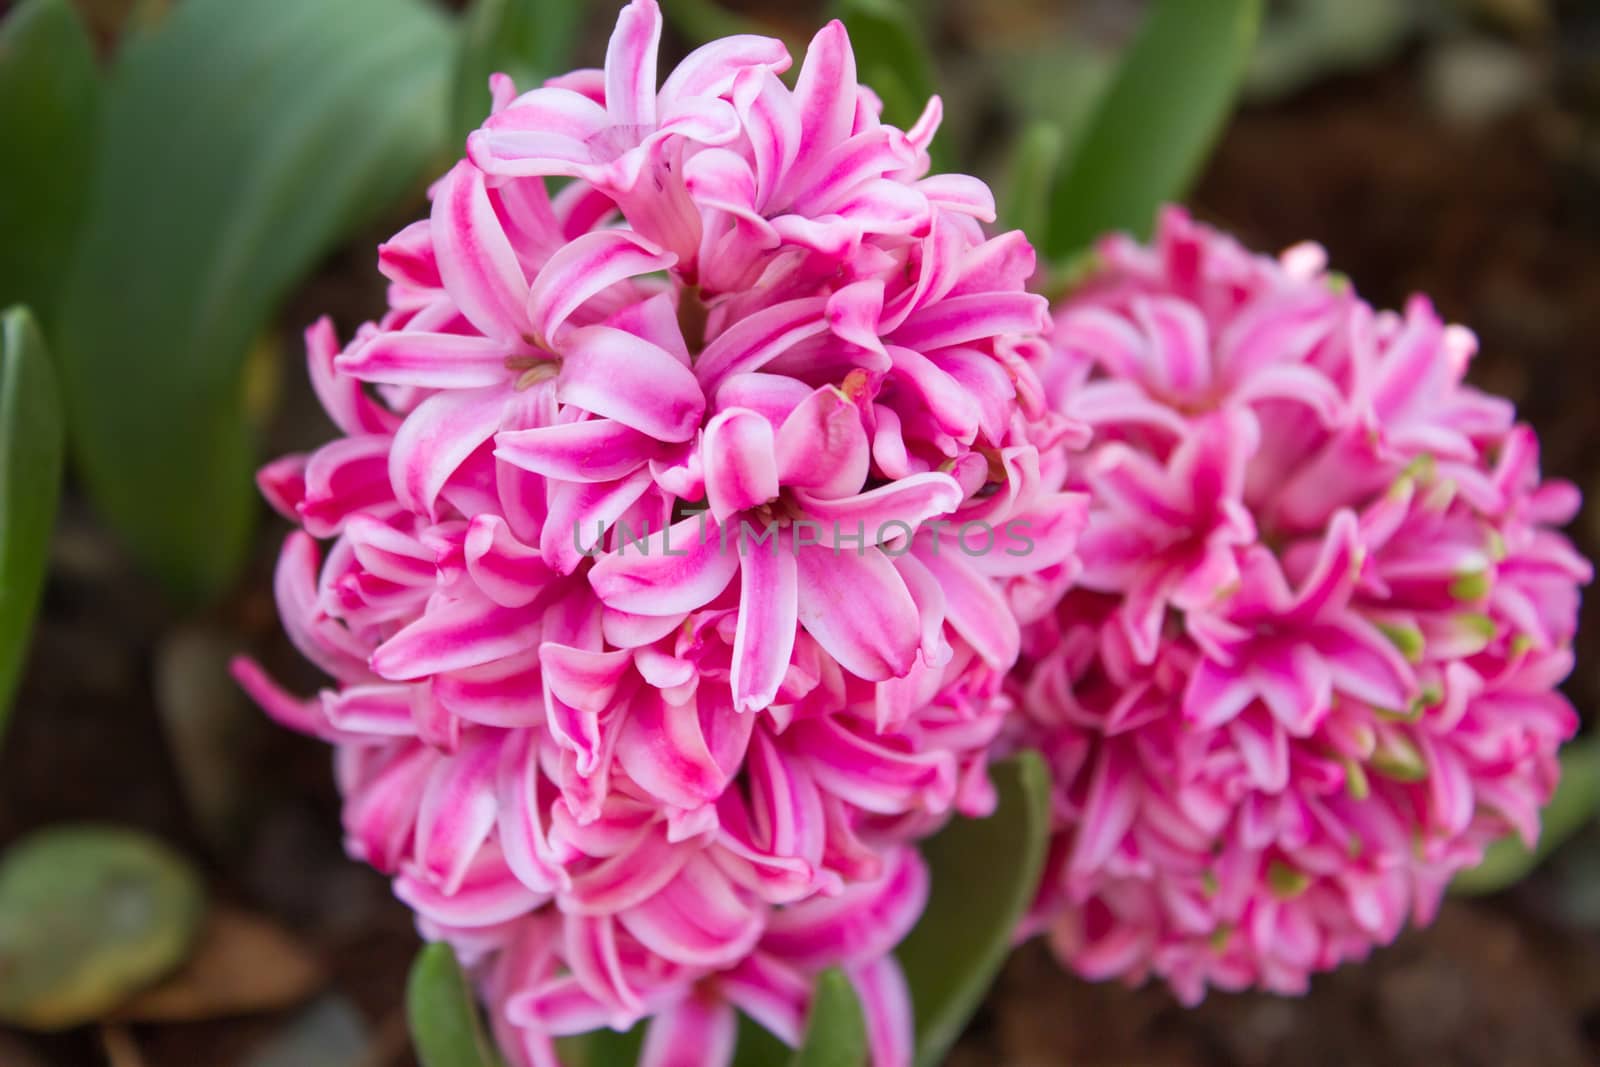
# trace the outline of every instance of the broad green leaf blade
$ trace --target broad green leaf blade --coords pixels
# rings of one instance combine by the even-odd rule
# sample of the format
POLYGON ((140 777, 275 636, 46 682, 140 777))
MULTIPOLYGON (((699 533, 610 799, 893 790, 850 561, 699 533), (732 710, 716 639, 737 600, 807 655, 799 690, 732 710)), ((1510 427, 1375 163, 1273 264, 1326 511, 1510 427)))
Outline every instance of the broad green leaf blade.
POLYGON ((14 307, 0 314, 0 739, 3 735, 12 697, 19 678, 47 568, 50 537, 56 514, 62 468, 63 428, 55 376, 37 326, 27 308, 14 307))
POLYGON ((1011 948, 1013 931, 1035 895, 1046 850, 1049 827, 1049 776, 1037 753, 1027 752, 993 768, 1000 801, 995 814, 984 820, 957 820, 922 846, 933 876, 930 899, 921 920, 896 951, 909 983, 916 1023, 917 1065, 927 1067, 940 1063, 973 1014, 1011 948))
POLYGON ((452 948, 442 941, 425 945, 414 961, 407 981, 406 1000, 407 1018, 421 1067, 500 1067, 502 1062, 483 1026, 476 1000, 452 948))
POLYGON ((1569 744, 1560 752, 1561 778, 1552 799, 1542 812, 1540 834, 1536 847, 1530 851, 1514 833, 1490 845, 1481 864, 1457 875, 1451 884, 1451 891, 1463 895, 1487 894, 1507 888, 1521 880, 1561 844, 1592 820, 1600 809, 1600 738, 1591 737, 1569 744))
POLYGON ((1019 229, 1031 236, 1041 234, 1048 223, 1050 185, 1062 155, 1063 137, 1060 128, 1052 122, 1041 120, 1029 124, 1018 137, 1009 166, 1004 197, 999 207, 999 223, 1003 230, 1019 229))
POLYGON ((52 324, 61 283, 67 269, 87 196, 93 146, 92 130, 99 80, 90 39, 68 0, 25 0, 0 22, 0 150, 5 161, 0 191, 0 308, 17 302, 31 306, 46 324, 52 324))
POLYGON ((232 0, 184 0, 154 31, 127 44, 110 79, 98 129, 99 163, 75 267, 68 279, 57 342, 77 459, 87 488, 141 562, 183 596, 212 596, 230 581, 246 550, 254 509, 252 433, 245 415, 243 362, 284 295, 339 238, 416 186, 444 143, 449 76, 457 41, 449 22, 426 0, 287 0, 242 4, 232 0))
POLYGON ((197 938, 204 912, 204 890, 198 877, 185 860, 157 839, 122 828, 85 825, 44 829, 9 848, 0 864, 0 1021, 33 1029, 56 1030, 93 1021, 183 962, 197 938))
POLYGON ((452 111, 452 134, 458 144, 488 116, 490 105, 488 78, 497 72, 510 75, 521 92, 537 87, 544 79, 564 70, 582 18, 584 5, 567 0, 476 0, 466 15, 455 72, 452 111))
POLYGON ((861 1007, 853 986, 840 970, 831 969, 818 976, 803 1041, 792 1060, 793 1067, 863 1067, 867 1063, 868 1051, 865 1023, 861 1007))
POLYGON ((845 25, 850 36, 860 81, 873 89, 883 99, 883 120, 902 129, 908 128, 917 120, 931 96, 937 92, 937 79, 928 46, 916 19, 901 0, 838 0, 833 12, 845 25))
POLYGON ((1156 0, 1146 22, 1125 55, 1101 103, 1081 135, 1054 186, 1050 223, 1044 235, 1046 254, 1059 261, 1088 245, 1097 235, 1114 229, 1147 235, 1159 204, 1179 198, 1199 172, 1232 108, 1254 43, 1263 0, 1156 0))

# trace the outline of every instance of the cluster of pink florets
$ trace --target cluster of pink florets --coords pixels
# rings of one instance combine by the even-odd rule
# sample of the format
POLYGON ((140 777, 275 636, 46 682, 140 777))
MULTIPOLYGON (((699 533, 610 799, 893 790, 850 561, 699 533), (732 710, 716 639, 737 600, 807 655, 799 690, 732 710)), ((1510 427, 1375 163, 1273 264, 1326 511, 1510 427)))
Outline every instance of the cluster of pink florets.
POLYGON ((837 22, 814 39, 792 90, 777 77, 791 62, 779 41, 736 37, 694 51, 657 89, 658 8, 638 0, 623 10, 602 71, 579 71, 521 95, 496 77, 493 113, 432 193, 432 213, 381 247, 391 310, 342 348, 325 321, 307 333, 311 379, 343 438, 264 469, 260 484, 274 507, 300 525, 282 552, 275 590, 289 636, 336 683, 308 702, 284 693, 247 661, 238 677, 279 720, 334 742, 350 852, 393 876, 428 937, 450 940, 479 976, 501 1043, 521 1062, 552 1062, 554 1037, 651 1019, 652 1063, 685 1049, 710 1064, 730 1053, 737 1006, 788 1042, 799 1038, 815 973, 839 965, 858 986, 878 1064, 910 1062, 910 1007, 891 949, 921 914, 928 876, 912 843, 952 815, 992 809, 986 756, 1012 705, 1005 679, 1020 650, 1015 598, 1049 604, 1071 578, 1071 546, 1086 509, 1051 456, 1072 428, 1042 404, 1044 299, 1024 291, 1035 257, 1020 233, 986 237, 993 197, 972 177, 926 175, 938 101, 909 132, 883 125, 837 22))
POLYGON ((1288 991, 1431 914, 1448 879, 1509 828, 1531 839, 1576 717, 1554 688, 1567 673, 1584 561, 1556 531, 1579 506, 1571 486, 1539 481, 1536 439, 1506 404, 1462 384, 1475 340, 1417 299, 1401 314, 1373 312, 1305 246, 1271 260, 1169 211, 1151 248, 1113 237, 1051 327, 1044 300, 1026 291, 1035 256, 1021 233, 987 237, 993 198, 975 178, 927 175, 938 100, 909 132, 884 125, 837 22, 817 34, 790 89, 785 47, 764 37, 731 37, 695 51, 657 88, 658 7, 636 0, 622 12, 602 70, 576 72, 521 95, 496 77, 493 113, 432 193, 432 213, 381 247, 390 311, 342 347, 327 321, 307 332, 311 380, 342 438, 262 471, 263 493, 295 523, 275 575, 280 614, 293 643, 335 683, 302 701, 241 660, 237 676, 276 719, 335 744, 349 851, 392 876, 427 937, 451 941, 480 984, 499 1042, 522 1067, 554 1063, 556 1037, 649 1020, 644 1063, 728 1063, 740 1010, 792 1045, 801 1037, 815 974, 837 965, 856 983, 877 1067, 911 1061, 910 1002, 892 949, 921 915, 929 877, 914 845, 954 813, 982 816, 994 805, 986 764, 995 749, 1040 748, 1054 773, 1056 837, 1030 930, 1047 929, 1063 960, 1088 977, 1163 977, 1189 1002, 1210 986, 1288 991))
POLYGON ((1579 589, 1591 567, 1554 528, 1572 519, 1580 500, 1570 484, 1540 481, 1536 438, 1507 404, 1462 383, 1476 340, 1418 297, 1402 313, 1374 312, 1305 245, 1273 260, 1170 210, 1151 248, 1117 237, 1101 243, 1093 277, 1057 311, 1047 386, 1056 409, 1091 426, 1095 443, 1074 457, 1070 483, 1093 496, 1076 589, 1029 636, 1019 680, 1026 743, 1042 748, 1055 776, 1057 834, 1033 928, 1046 928, 1061 959, 1087 977, 1163 978, 1189 1003, 1210 987, 1302 992, 1309 977, 1393 939, 1409 916, 1428 922, 1449 879, 1509 829, 1531 841, 1557 775, 1556 749, 1579 722, 1555 687, 1570 670, 1579 589))

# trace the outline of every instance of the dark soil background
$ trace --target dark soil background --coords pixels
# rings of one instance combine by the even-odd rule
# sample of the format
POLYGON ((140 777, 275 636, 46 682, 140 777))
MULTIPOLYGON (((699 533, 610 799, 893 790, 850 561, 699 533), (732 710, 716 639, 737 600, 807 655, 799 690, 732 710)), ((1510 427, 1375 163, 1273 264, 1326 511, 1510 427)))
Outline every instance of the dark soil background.
MULTIPOLYGON (((318 682, 277 636, 269 573, 283 525, 263 520, 258 560, 230 601, 198 617, 181 613, 131 570, 115 543, 69 489, 30 665, 0 757, 0 847, 37 826, 82 818, 134 825, 161 835, 202 865, 216 901, 272 920, 315 972, 298 1005, 240 1018, 121 1024, 40 1039, 0 1029, 0 1067, 393 1067, 411 1064, 399 1002, 415 941, 409 917, 380 877, 343 857, 327 750, 273 728, 243 701, 224 674, 228 655, 247 648, 304 691, 318 682)), ((1414 290, 1430 292, 1446 316, 1475 327, 1484 345, 1474 378, 1513 399, 1542 436, 1546 472, 1575 480, 1593 500, 1571 533, 1592 559, 1600 546, 1600 395, 1593 377, 1600 339, 1600 6, 1586 0, 1458 0, 1471 10, 1399 28, 1360 60, 1305 61, 1293 89, 1268 85, 1241 111, 1191 200, 1197 212, 1268 250, 1315 237, 1371 301, 1393 307, 1414 290)), ((1303 999, 1216 995, 1187 1012, 1162 989, 1090 985, 1062 975, 1038 944, 1019 951, 951 1062, 957 1064, 1201 1067, 1273 1065, 1579 1065, 1600 1063, 1600 838, 1591 828, 1509 894, 1448 904, 1439 923, 1376 953, 1370 963, 1320 978, 1303 999)), ((1138 12, 1134 3, 950 0, 936 24, 954 129, 987 162, 1015 126, 996 56, 1070 30, 1087 57, 1120 39, 1138 12)), ((281 317, 279 382, 264 455, 311 446, 330 436, 302 381, 298 330, 326 310, 346 333, 382 306, 372 247, 415 207, 333 256, 281 317)), ((1600 621, 1590 600, 1570 695, 1589 718, 1600 694, 1600 621)), ((810 18, 785 6, 779 18, 799 30, 810 18)), ((1043 47, 1035 61, 1071 63, 1043 47)))

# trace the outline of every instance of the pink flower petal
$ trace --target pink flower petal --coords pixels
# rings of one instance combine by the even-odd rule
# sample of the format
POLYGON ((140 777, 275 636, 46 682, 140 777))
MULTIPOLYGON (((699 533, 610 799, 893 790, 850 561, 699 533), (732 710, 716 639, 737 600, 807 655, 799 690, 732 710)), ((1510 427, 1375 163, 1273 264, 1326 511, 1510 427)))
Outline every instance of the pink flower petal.
POLYGON ((866 1026, 870 1058, 874 1067, 911 1067, 915 1046, 911 997, 904 973, 893 955, 884 955, 877 960, 852 966, 845 971, 856 991, 866 1026))
POLYGON ((446 483, 476 450, 497 431, 505 404, 503 388, 493 387, 484 389, 440 392, 428 398, 409 414, 394 439, 389 458, 389 474, 396 499, 410 510, 433 516, 436 501, 446 483))
POLYGON ((490 201, 482 171, 464 161, 448 172, 435 191, 430 229, 443 286, 467 320, 486 336, 504 341, 524 338, 529 327, 526 309, 529 285, 517 256, 490 201))
POLYGON ((800 586, 798 616, 806 631, 849 672, 869 681, 904 676, 913 667, 921 641, 921 624, 916 604, 890 559, 876 548, 844 551, 810 546, 796 551, 800 586))
POLYGON ((659 1013, 649 1025, 640 1054, 639 1067, 727 1067, 732 1063, 738 1034, 737 1018, 732 1005, 698 991, 692 991, 673 1006, 659 1013))
POLYGON ((528 298, 528 314, 534 335, 546 345, 558 342, 558 334, 569 318, 588 301, 618 283, 671 266, 676 260, 672 254, 659 251, 642 238, 626 230, 605 229, 587 233, 569 242, 549 259, 532 282, 528 298))
POLYGON ((963 493, 958 483, 947 474, 929 472, 904 478, 857 495, 830 499, 798 489, 793 495, 805 519, 817 525, 816 538, 821 544, 831 547, 852 544, 859 550, 897 539, 909 538, 928 519, 954 511, 961 503, 963 493))
POLYGON ((693 373, 667 351, 631 334, 607 326, 591 326, 569 331, 562 342, 563 356, 556 392, 561 401, 616 421, 658 440, 673 442, 690 440, 698 429, 706 403, 693 373))
POLYGON ((689 517, 650 537, 644 548, 626 547, 598 558, 589 574, 589 582, 605 606, 629 613, 654 617, 677 615, 699 608, 717 596, 728 584, 739 565, 738 554, 720 541, 721 531, 702 516, 689 517))
POLYGON ((868 474, 870 463, 869 445, 859 410, 853 402, 836 388, 826 387, 812 392, 781 421, 775 440, 778 480, 784 485, 807 490, 824 497, 841 497, 860 492, 868 474))
POLYGON ((610 119, 619 126, 650 126, 656 122, 656 60, 662 23, 660 10, 654 0, 633 0, 620 14, 607 49, 605 65, 605 102, 610 119))
POLYGON ((825 150, 849 136, 854 122, 856 102, 856 66, 848 35, 842 23, 835 19, 819 30, 810 43, 797 79, 794 95, 795 104, 800 114, 800 139, 802 144, 825 150))
POLYGON ((740 555, 741 584, 739 621, 734 644, 731 681, 735 711, 762 711, 774 701, 788 671, 795 641, 798 615, 798 568, 791 546, 777 538, 767 545, 749 546, 740 555))
POLYGON ((741 408, 719 413, 706 427, 702 449, 705 470, 707 498, 712 516, 720 523, 725 523, 736 514, 769 502, 779 494, 779 478, 775 453, 775 436, 771 424, 758 414, 741 408))
POLYGON ((826 300, 820 297, 807 297, 777 304, 736 321, 708 343, 696 361, 696 372, 706 392, 714 392, 718 384, 731 375, 759 371, 768 363, 803 341, 826 332, 829 326, 823 316, 826 300))
POLYGON ((563 88, 538 88, 517 98, 510 106, 492 115, 466 142, 470 161, 488 174, 507 177, 575 174, 581 165, 595 161, 590 142, 611 123, 605 108, 579 94, 563 88))
POLYGON ((430 775, 419 804, 416 827, 416 861, 419 874, 435 884, 443 894, 452 895, 460 891, 475 856, 492 831, 497 818, 496 779, 500 755, 500 738, 481 732, 472 732, 465 737, 461 747, 452 757, 438 762, 430 775))
POLYGON ((943 592, 943 615, 953 629, 964 638, 991 667, 1006 672, 1015 664, 1020 648, 1020 633, 1017 619, 997 585, 962 555, 959 546, 947 541, 919 547, 915 557, 934 576, 943 592))
POLYGON ((461 668, 472 667, 525 650, 538 634, 539 616, 525 609, 502 607, 477 596, 443 603, 387 640, 372 653, 372 669, 380 676, 393 681, 413 680, 461 668))
POLYGON ((440 389, 471 389, 504 384, 512 379, 505 360, 516 351, 515 346, 496 338, 413 331, 385 331, 358 343, 336 361, 337 370, 362 381, 440 389))

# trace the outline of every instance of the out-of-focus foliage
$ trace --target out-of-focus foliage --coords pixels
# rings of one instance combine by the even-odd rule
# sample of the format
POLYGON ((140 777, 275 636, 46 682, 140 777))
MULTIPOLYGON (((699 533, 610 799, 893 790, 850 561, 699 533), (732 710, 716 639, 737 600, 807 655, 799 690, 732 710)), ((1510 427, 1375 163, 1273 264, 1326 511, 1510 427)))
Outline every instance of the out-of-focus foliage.
POLYGON ((45 575, 60 486, 63 445, 63 428, 55 377, 43 339, 30 312, 19 305, 0 314, 0 740, 3 736, 10 706, 26 651, 45 575))
MULTIPOLYGON (((783 36, 777 28, 724 7, 716 0, 670 0, 662 5, 664 17, 678 33, 693 43, 700 44, 716 38, 744 34, 783 36)), ((796 51, 795 42, 786 42, 792 54, 796 51)))
POLYGON ((1029 234, 1040 232, 1048 222, 1050 182, 1062 159, 1064 137, 1059 125, 1041 118, 1031 123, 1018 138, 1009 163, 1004 185, 1005 191, 998 208, 1000 226, 1005 229, 1020 229, 1029 234))
POLYGON ((454 148, 482 122, 489 109, 488 78, 494 73, 511 75, 519 91, 525 92, 562 70, 581 21, 584 6, 571 0, 478 0, 466 15, 454 82, 451 135, 454 148))
POLYGON ((126 42, 107 83, 96 140, 98 161, 77 260, 66 284, 57 342, 76 456, 87 489, 142 563, 182 595, 212 595, 230 581, 246 550, 254 512, 252 429, 245 418, 244 357, 285 294, 339 239, 416 183, 443 143, 455 35, 441 13, 421 0, 295 0, 242 4, 227 0, 186 0, 153 31, 126 42))
POLYGON ((204 892, 197 874, 177 855, 158 841, 131 830, 87 825, 45 830, 13 846, 0 861, 0 982, 0 1021, 45 1031, 93 1021, 183 962, 195 941, 204 913, 204 892))
MULTIPOLYGON (((634 1067, 640 1056, 646 1026, 640 1024, 624 1034, 608 1029, 599 1029, 586 1034, 559 1039, 557 1047, 561 1062, 572 1067, 634 1067)), ((755 1067, 740 1061, 736 1067, 755 1067)), ((738 1052, 745 1052, 742 1044, 738 1052)))
POLYGON ((922 919, 896 951, 908 979, 915 1014, 918 1067, 939 1065, 976 1010, 1011 947, 1013 933, 1036 892, 1049 834, 1049 774, 1037 753, 1028 752, 994 767, 993 774, 999 797, 997 812, 983 820, 958 819, 922 847, 932 873, 932 891, 922 919))
POLYGON ((78 231, 91 169, 93 142, 91 132, 98 93, 98 79, 91 42, 68 0, 25 0, 0 21, 0 138, 5 166, 0 203, 0 307, 20 302, 33 308, 45 323, 51 323, 59 287, 78 231))
MULTIPOLYGON (((831 13, 845 24, 856 53, 859 79, 878 94, 884 105, 883 120, 904 129, 915 123, 928 101, 938 91, 934 63, 917 18, 901 0, 838 0, 831 13)), ((935 170, 948 168, 942 151, 948 140, 936 139, 931 150, 935 170)))
POLYGON ((1270 9, 1248 72, 1247 91, 1266 98, 1291 93, 1329 74, 1367 67, 1393 54, 1425 16, 1426 5, 1413 0, 1295 0, 1270 9))
POLYGON ((1087 246, 1098 234, 1120 230, 1147 235, 1159 203, 1179 199, 1205 161, 1232 108, 1256 36, 1263 0, 1156 0, 1143 27, 1127 51, 1103 99, 1082 132, 1055 183, 1048 229, 1033 235, 1049 257, 1058 262, 1087 246))

